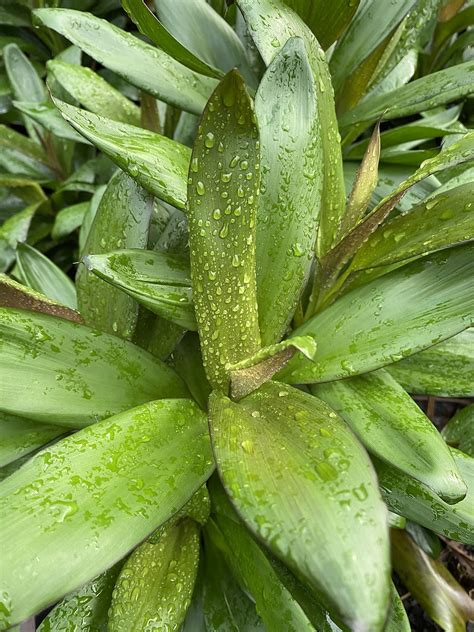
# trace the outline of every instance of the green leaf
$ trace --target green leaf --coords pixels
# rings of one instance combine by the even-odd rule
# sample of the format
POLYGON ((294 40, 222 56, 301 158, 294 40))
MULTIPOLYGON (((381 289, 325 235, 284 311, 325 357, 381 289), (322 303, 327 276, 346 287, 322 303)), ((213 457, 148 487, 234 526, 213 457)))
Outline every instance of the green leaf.
POLYGON ((232 69, 237 68, 251 87, 256 87, 256 80, 249 63, 244 46, 235 32, 227 22, 203 0, 155 0, 155 4, 160 21, 170 33, 193 53, 208 64, 226 73, 232 69))
POLYGON ((474 62, 466 62, 422 77, 390 92, 368 98, 358 105, 341 116, 338 122, 342 130, 353 125, 361 125, 361 130, 382 116, 385 121, 408 116, 446 104, 471 94, 474 88, 474 62))
POLYGON ((153 195, 180 208, 184 208, 186 203, 186 182, 190 156, 190 152, 188 148, 172 140, 144 129, 116 122, 79 109, 62 102, 54 100, 65 119, 78 131, 153 195))
POLYGON ((324 170, 324 179, 320 217, 320 227, 318 237, 318 252, 324 254, 329 250, 335 238, 340 220, 345 206, 345 194, 339 133, 334 104, 334 94, 330 75, 325 55, 312 33, 296 13, 289 8, 282 0, 238 0, 238 5, 243 14, 250 32, 267 66, 291 37, 301 37, 304 42, 308 59, 313 73, 317 96, 316 100, 322 135, 322 155, 320 160, 324 170))
POLYGON ((402 601, 394 585, 392 583, 392 603, 386 624, 383 632, 411 632, 411 628, 409 620, 402 601))
POLYGON ((203 410, 207 410, 207 403, 211 388, 207 380, 203 366, 199 338, 196 334, 189 333, 183 337, 173 352, 172 365, 180 377, 182 377, 194 399, 200 406, 203 410))
POLYGON ((54 263, 39 251, 25 243, 17 245, 17 263, 23 282, 33 289, 43 294, 54 301, 70 307, 75 310, 77 306, 75 286, 69 277, 54 263))
POLYGON ((205 415, 190 400, 167 400, 149 403, 100 422, 64 439, 54 446, 41 452, 0 484, 0 504, 9 521, 1 521, 0 538, 4 552, 5 571, 2 575, 2 605, 3 627, 17 623, 98 575, 119 560, 153 531, 177 512, 210 475, 213 466, 205 415))
POLYGON ((90 69, 76 64, 72 64, 54 59, 48 62, 47 69, 66 91, 72 97, 87 109, 95 113, 119 122, 140 126, 140 112, 139 108, 101 77, 90 69))
POLYGON ((5 413, 0 413, 0 468, 24 456, 29 454, 52 440, 65 433, 68 430, 51 425, 44 424, 5 413))
POLYGON ((0 228, 0 271, 5 272, 15 260, 15 253, 18 243, 23 241, 27 238, 31 223, 40 203, 34 203, 7 219, 0 228))
POLYGON ((360 4, 357 12, 343 36, 339 41, 331 57, 330 65, 333 82, 336 92, 339 91, 344 81, 352 75, 356 69, 395 28, 415 3, 415 0, 394 0, 388 4, 378 2, 378 0, 366 0, 360 4))
POLYGON ((210 99, 201 119, 193 151, 188 184, 188 206, 191 273, 197 322, 201 341, 204 364, 209 381, 214 388, 226 389, 229 384, 225 365, 237 362, 257 351, 260 345, 256 292, 255 259, 256 210, 258 201, 259 171, 258 133, 251 102, 241 76, 232 70, 222 81, 210 99))
POLYGON ((280 378, 291 383, 325 382, 367 372, 395 362, 454 335, 472 325, 472 315, 474 308, 474 299, 471 289, 474 266, 474 245, 466 244, 424 258, 400 268, 346 294, 293 332, 296 336, 309 335, 314 337, 318 350, 315 363, 300 357, 292 359, 280 374, 280 378))
MULTIPOLYGON (((202 60, 186 47, 168 31, 150 10, 143 0, 122 0, 122 5, 127 12, 130 18, 137 26, 142 34, 146 35, 154 44, 163 50, 176 60, 196 72, 210 77, 219 78, 223 75, 222 71, 202 60)), ((192 16, 187 15, 184 23, 186 24, 188 20, 193 23, 192 16)), ((210 28, 209 24, 206 24, 206 30, 210 28)))
POLYGON ((89 144, 87 140, 75 131, 62 117, 52 102, 28 102, 16 100, 12 102, 14 106, 28 118, 38 123, 43 128, 59 138, 87 144, 89 144))
POLYGON ((72 626, 79 630, 90 630, 96 632, 107 632, 108 614, 112 593, 120 568, 119 563, 86 584, 57 604, 37 628, 37 632, 66 632, 72 626))
POLYGON ((154 313, 187 329, 196 330, 196 322, 194 314, 189 266, 189 261, 185 256, 154 251, 133 249, 115 251, 102 255, 89 255, 83 258, 83 262, 88 271, 132 297, 139 303, 154 313))
MULTIPOLYGON (((154 199, 126 174, 119 171, 110 181, 100 201, 83 249, 84 254, 98 255, 115 248, 142 248, 146 246, 148 238, 148 232, 154 199)), ((78 269, 76 280, 79 307, 86 324, 127 339, 132 339, 137 324, 138 314, 138 304, 131 298, 88 271, 87 267, 81 265, 78 269)))
POLYGON ((474 603, 471 598, 442 563, 432 559, 417 546, 408 535, 400 531, 395 531, 391 533, 392 551, 392 556, 394 567, 404 584, 429 617, 440 625, 443 630, 449 630, 453 632, 464 632, 466 628, 466 623, 474 618, 474 603))
POLYGON ((0 125, 0 167, 9 173, 19 176, 30 177, 41 181, 54 180, 57 176, 56 172, 49 166, 45 152, 39 144, 23 135, 4 125, 0 125))
POLYGON ((58 212, 55 218, 53 227, 51 233, 52 239, 59 240, 71 234, 82 225, 86 213, 91 202, 82 202, 80 203, 65 207, 58 212))
POLYGON ((215 80, 198 74, 180 64, 165 52, 146 43, 106 21, 85 12, 68 9, 43 8, 34 10, 33 14, 38 24, 50 28, 64 36, 94 59, 129 82, 171 105, 199 114, 215 85, 215 80))
POLYGON ((261 186, 257 214, 257 292, 262 343, 268 345, 278 341, 286 331, 309 275, 314 253, 323 185, 323 164, 321 160, 322 136, 315 83, 303 41, 299 38, 290 38, 274 59, 259 86, 255 103, 261 143, 261 186))
POLYGON ((4 2, 0 8, 0 24, 11 26, 24 26, 28 27, 31 26, 30 11, 29 7, 23 5, 13 0, 4 2))
POLYGON ((327 607, 336 612, 352 629, 381 630, 385 619, 389 594, 388 569, 387 516, 368 457, 339 417, 324 402, 283 384, 269 382, 237 404, 222 395, 212 393, 210 401, 210 424, 213 447, 219 472, 231 501, 252 531, 280 558, 312 587, 324 594, 327 607), (367 541, 372 543, 369 551, 366 546, 367 541))
POLYGON ((112 601, 109 613, 108 632, 122 632, 126 630, 144 630, 149 629, 178 630, 184 619, 192 596, 199 558, 200 539, 199 534, 200 528, 193 520, 186 519, 165 527, 136 549, 127 560, 120 574, 113 592, 112 601))
POLYGON ((438 534, 466 544, 474 544, 474 459, 455 449, 451 449, 454 459, 463 478, 467 484, 467 495, 463 500, 453 505, 449 505, 422 483, 404 474, 399 470, 380 461, 376 463, 377 474, 382 495, 389 509, 431 530, 438 534))
POLYGON ((33 180, 28 179, 6 174, 0 174, 0 186, 11 190, 14 195, 19 198, 27 204, 31 204, 45 202, 47 198, 40 185, 33 180))
POLYGON ((469 328, 441 343, 393 364, 387 368, 391 375, 407 390, 411 393, 450 397, 474 397, 474 329, 469 328))
POLYGON ((2 332, 1 405, 3 411, 44 422, 71 427, 85 426, 97 420, 153 399, 186 396, 186 390, 177 375, 168 367, 144 351, 130 343, 82 325, 48 315, 14 309, 1 308, 0 312, 2 319, 0 328, 2 332))
POLYGON ((442 434, 446 442, 464 452, 474 458, 474 405, 472 404, 457 412, 444 428, 442 434))
POLYGON ((370 452, 425 484, 448 503, 456 502, 465 497, 466 487, 460 476, 451 454, 436 428, 401 386, 386 371, 381 370, 345 380, 341 380, 312 387, 312 392, 325 401, 343 418, 370 452))

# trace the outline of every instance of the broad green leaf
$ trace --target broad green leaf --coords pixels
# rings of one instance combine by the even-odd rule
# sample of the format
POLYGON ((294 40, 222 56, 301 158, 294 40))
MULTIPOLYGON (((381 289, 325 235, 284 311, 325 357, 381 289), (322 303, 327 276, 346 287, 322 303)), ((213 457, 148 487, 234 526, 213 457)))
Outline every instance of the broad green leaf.
POLYGON ((27 239, 28 234, 32 220, 39 206, 39 203, 35 203, 28 206, 24 209, 6 220, 0 228, 0 271, 5 272, 15 260, 15 253, 18 243, 27 239))
POLYGON ((323 165, 321 161, 322 135, 315 83, 303 41, 299 38, 291 38, 277 54, 260 84, 255 101, 255 108, 259 127, 261 147, 261 186, 257 214, 257 292, 262 343, 267 345, 279 341, 289 325, 310 271, 315 247, 323 182, 323 165))
POLYGON ((237 68, 251 87, 256 87, 256 81, 250 66, 245 49, 237 35, 226 21, 213 10, 205 0, 155 0, 155 4, 160 21, 170 33, 193 53, 205 62, 226 73, 232 69, 237 68))
POLYGON ((440 555, 443 549, 440 538, 436 534, 422 526, 414 522, 406 521, 405 529, 415 543, 426 553, 433 559, 437 559, 440 555))
POLYGON ((281 0, 238 0, 238 5, 243 14, 250 32, 266 65, 269 66, 276 55, 291 37, 302 37, 313 74, 317 96, 316 101, 322 134, 322 155, 320 160, 324 170, 324 179, 318 238, 318 253, 325 254, 333 244, 345 205, 345 194, 339 134, 334 104, 334 94, 326 58, 314 35, 297 14, 281 0))
POLYGON ((176 61, 165 52, 146 43, 106 21, 85 12, 68 9, 45 8, 34 10, 34 16, 37 23, 60 33, 98 62, 136 86, 172 105, 199 114, 215 85, 215 80, 198 74, 176 61))
POLYGON ((57 176, 56 172, 50 166, 46 155, 42 147, 34 141, 15 131, 11 128, 4 125, 0 125, 0 165, 4 170, 17 176, 22 176, 29 177, 40 180, 54 180, 57 176))
POLYGON ((95 113, 119 122, 140 126, 140 113, 139 108, 101 77, 90 69, 76 64, 71 64, 53 59, 48 62, 47 67, 48 71, 74 99, 80 103, 87 109, 95 113))
POLYGON ((465 632, 467 622, 474 620, 474 602, 445 566, 439 561, 432 559, 418 547, 408 535, 400 531, 395 531, 391 533, 392 555, 394 567, 401 580, 429 617, 440 625, 443 630, 448 630, 452 632, 465 632))
POLYGON ((378 227, 357 252, 351 264, 351 271, 388 265, 405 260, 418 257, 467 241, 474 239, 474 205, 469 201, 474 193, 474 183, 468 183, 430 198, 413 208, 408 214, 400 215, 378 227))
POLYGON ((56 100, 56 104, 63 116, 71 125, 147 190, 157 197, 183 209, 186 203, 186 181, 189 164, 190 152, 188 148, 172 140, 144 129, 117 122, 85 111, 56 100))
POLYGON ((189 266, 189 261, 185 256, 154 251, 134 249, 116 251, 101 255, 88 255, 84 257, 83 262, 87 270, 108 283, 129 295, 142 305, 163 318, 179 325, 186 329, 196 330, 196 322, 194 314, 189 266))
POLYGON ((325 401, 343 418, 370 452, 407 474, 421 481, 447 502, 452 503, 464 498, 466 489, 449 450, 436 428, 401 386, 384 369, 346 380, 341 380, 312 387, 312 392, 325 401))
POLYGON ((51 233, 53 239, 58 240, 72 233, 81 226, 85 215, 89 207, 90 202, 82 202, 80 203, 65 207, 58 212, 55 218, 53 227, 51 233))
POLYGON ((37 628, 37 632, 67 632, 71 629, 99 632, 107 632, 108 612, 114 587, 120 568, 120 563, 93 579, 58 603, 37 628))
POLYGON ((68 431, 57 426, 44 424, 5 413, 0 413, 0 468, 24 456, 29 454, 52 440, 68 431))
POLYGON ((367 455, 340 418, 324 403, 309 395, 279 383, 269 382, 237 404, 222 395, 212 393, 210 403, 210 426, 214 452, 220 476, 232 502, 248 526, 270 549, 311 586, 323 594, 328 606, 338 614, 352 629, 381 630, 385 619, 389 594, 388 569, 387 514, 378 492, 374 474, 367 455), (365 545, 369 539, 371 543, 370 551, 365 545))
POLYGON ((296 11, 305 22, 309 26, 324 49, 328 49, 339 37, 350 23, 352 18, 358 7, 360 0, 337 0, 329 4, 326 0, 285 0, 286 4, 296 11))
MULTIPOLYGON (((115 248, 142 248, 146 246, 148 238, 148 230, 153 204, 153 198, 125 173, 119 171, 111 180, 100 201, 83 249, 84 253, 92 255, 104 253, 115 248)), ((83 265, 79 265, 76 277, 79 308, 85 323, 108 333, 115 334, 124 338, 131 339, 134 333, 138 316, 138 304, 131 298, 94 275, 83 265)))
POLYGON ((415 0, 395 0, 389 3, 381 3, 377 0, 366 0, 360 3, 357 12, 343 36, 339 41, 331 57, 330 67, 336 93, 340 89, 343 83, 356 69, 397 26, 415 3, 415 0))
POLYGON ((447 443, 474 457, 474 405, 472 404, 460 410, 448 423, 444 428, 442 434, 447 443))
MULTIPOLYGON (((130 18, 137 26, 142 34, 146 35, 154 44, 163 50, 176 60, 198 73, 211 77, 220 78, 224 73, 201 59, 190 50, 181 44, 181 42, 172 35, 150 10, 143 0, 122 0, 122 5, 127 12, 130 18)), ((188 14, 184 21, 185 25, 188 21, 193 22, 193 18, 188 14)), ((210 30, 210 25, 207 23, 206 28, 210 30)), ((184 26, 182 21, 179 27, 184 26)))
POLYGON ((17 309, 1 308, 0 313, 2 318, 0 329, 2 333, 1 396, 1 410, 39 421, 71 427, 85 426, 97 420, 153 399, 186 396, 186 390, 177 375, 168 367, 144 351, 128 342, 79 324, 44 314, 24 311, 17 309))
POLYGON ((199 558, 199 526, 193 520, 185 519, 175 524, 167 525, 138 547, 129 557, 121 571, 114 589, 109 613, 108 632, 125 632, 125 630, 144 630, 149 629, 178 630, 184 619, 192 596, 199 558))
POLYGON ((454 449, 450 449, 455 461, 468 489, 466 497, 461 501, 453 505, 449 505, 422 483, 404 474, 399 470, 381 462, 377 462, 376 467, 381 491, 384 499, 389 509, 431 530, 438 534, 466 544, 474 544, 474 458, 454 449))
POLYGON ((456 334, 473 324, 474 297, 472 293, 472 279, 474 272, 474 245, 467 244, 432 255, 409 264, 349 292, 294 331, 293 335, 312 335, 317 343, 317 354, 314 363, 301 357, 293 358, 280 374, 280 378, 291 383, 325 382, 367 372, 395 362, 456 334))
POLYGON ((353 125, 359 125, 363 128, 381 117, 385 120, 389 120, 408 116, 443 105, 462 98, 472 93, 474 89, 474 62, 466 62, 422 77, 390 92, 368 98, 358 105, 341 116, 339 122, 341 129, 347 128, 353 125))
POLYGON ((52 102, 37 102, 13 101, 13 105, 28 118, 39 123, 42 127, 61 139, 70 140, 77 142, 89 144, 87 140, 73 129, 62 117, 52 102))
MULTIPOLYGON (((83 217, 79 232, 79 254, 83 254, 86 243, 95 217, 99 206, 107 188, 107 185, 102 185, 96 188, 90 200, 87 208, 83 216, 83 217)), ((110 178, 108 185, 110 182, 117 171, 115 171, 110 178)), ((115 233, 111 237, 116 238, 115 233)))
POLYGON ((470 328, 438 344, 391 365, 387 369, 394 378, 407 390, 411 393, 450 397, 474 397, 474 329, 470 328))
POLYGON ((255 262, 256 210, 258 202, 259 170, 258 134, 251 102, 241 76, 232 70, 222 81, 210 99, 202 116, 193 151, 188 183, 188 205, 191 275, 196 316, 201 342, 204 364, 209 381, 213 387, 225 390, 228 386, 227 364, 237 362, 257 351, 260 345, 257 307, 255 262))
POLYGON ((19 198, 27 204, 31 204, 45 202, 47 198, 40 185, 36 182, 27 178, 17 177, 13 175, 5 174, 0 174, 0 186, 9 189, 14 193, 15 197, 19 198))
POLYGON ((17 623, 88 581, 114 564, 180 509, 209 476, 213 466, 205 415, 190 400, 165 400, 149 403, 102 421, 62 440, 54 446, 41 452, 0 484, 0 504, 4 515, 8 515, 8 521, 2 521, 0 536, 5 564, 1 579, 3 627, 17 623))
POLYGON ((25 243, 17 245, 17 263, 21 276, 23 282, 33 289, 43 294, 54 301, 67 306, 73 309, 77 309, 76 291, 73 283, 69 277, 54 263, 39 251, 25 243))
POLYGON ((48 314, 60 318, 74 322, 82 323, 82 320, 78 312, 53 301, 42 294, 31 289, 15 281, 4 274, 0 274, 0 307, 9 307, 48 314))
POLYGON ((411 628, 409 620, 402 601, 394 585, 392 583, 392 599, 391 606, 386 624, 383 632, 411 632, 411 628))

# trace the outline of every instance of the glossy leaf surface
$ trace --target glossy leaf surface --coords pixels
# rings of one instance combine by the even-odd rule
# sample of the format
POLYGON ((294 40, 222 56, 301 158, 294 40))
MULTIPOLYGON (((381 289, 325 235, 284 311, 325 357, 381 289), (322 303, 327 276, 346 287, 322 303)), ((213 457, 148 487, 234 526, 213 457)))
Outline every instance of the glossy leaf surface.
POLYGON ((260 135, 261 151, 261 187, 257 215, 257 290, 260 328, 263 345, 279 341, 289 324, 310 271, 315 246, 323 182, 323 166, 321 161, 322 133, 317 105, 317 91, 303 41, 299 38, 291 38, 279 52, 272 62, 259 87, 255 103, 260 135), (275 94, 279 94, 279 98, 275 103, 275 94))
POLYGON ((213 388, 227 389, 226 364, 237 362, 257 351, 260 344, 256 292, 255 262, 256 210, 258 201, 259 171, 258 133, 251 102, 240 75, 233 70, 222 81, 210 99, 202 117, 193 150, 189 175, 188 192, 191 272, 197 321, 206 373, 213 388))
POLYGON ((290 361, 280 374, 281 378, 292 383, 307 383, 329 381, 373 370, 392 363, 454 335, 470 326, 474 306, 471 288, 474 269, 474 247, 467 244, 425 258, 398 269, 344 295, 340 299, 295 330, 294 335, 312 335, 317 343, 318 350, 315 363, 299 357, 290 361))
POLYGON ((68 431, 59 427, 40 423, 5 413, 0 413, 0 468, 30 453, 68 431))
POLYGON ((312 587, 323 593, 326 600, 351 627, 363 630, 382 629, 388 601, 388 561, 386 511, 378 492, 373 471, 367 456, 340 418, 323 402, 288 386, 270 382, 236 404, 222 395, 212 394, 210 402, 210 424, 213 447, 220 476, 232 502, 251 530, 280 558, 312 587), (348 509, 356 519, 348 522, 346 517, 348 509), (365 548, 368 537, 371 542, 370 552, 365 548))
POLYGON ((166 400, 149 403, 93 425, 41 452, 0 484, 0 504, 10 519, 1 523, 0 538, 5 551, 5 571, 2 575, 3 620, 12 624, 21 621, 107 569, 175 513, 205 481, 213 469, 206 420, 202 412, 190 400, 166 400), (37 494, 38 487, 47 493, 37 494), (57 571, 50 572, 52 563, 57 571), (180 459, 173 458, 179 452, 180 459))
POLYGON ((186 396, 186 389, 178 377, 172 370, 152 356, 130 343, 82 325, 43 314, 13 309, 1 308, 2 349, 1 382, 1 407, 3 411, 41 421, 72 427, 84 426, 112 414, 153 399, 186 396))

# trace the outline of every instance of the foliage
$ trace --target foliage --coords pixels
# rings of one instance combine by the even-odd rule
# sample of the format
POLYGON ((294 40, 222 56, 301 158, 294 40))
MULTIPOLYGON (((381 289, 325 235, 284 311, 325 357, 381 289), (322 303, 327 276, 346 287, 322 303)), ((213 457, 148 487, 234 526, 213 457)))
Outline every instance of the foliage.
POLYGON ((453 0, 334 0, 235 0, 155 0, 154 7, 140 0, 3 0, 0 4, 0 331, 0 465, 1 545, 4 557, 0 580, 0 630, 7 630, 54 604, 38 630, 147 631, 300 630, 372 632, 411 629, 391 576, 393 568, 431 618, 448 630, 462 630, 473 613, 467 594, 438 558, 442 540, 474 545, 474 470, 472 406, 460 411, 441 435, 409 394, 474 397, 473 293, 474 175, 472 3, 453 0))

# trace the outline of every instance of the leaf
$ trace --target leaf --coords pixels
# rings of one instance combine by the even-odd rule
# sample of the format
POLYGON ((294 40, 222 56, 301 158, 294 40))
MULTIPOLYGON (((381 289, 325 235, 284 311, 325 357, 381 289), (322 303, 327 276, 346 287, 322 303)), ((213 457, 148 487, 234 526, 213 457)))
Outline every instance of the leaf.
POLYGON ((202 356, 199 342, 199 338, 196 334, 188 333, 182 339, 174 350, 172 358, 172 366, 184 381, 194 399, 203 410, 207 410, 207 405, 208 399, 211 389, 206 377, 202 362, 202 356))
POLYGON ((114 589, 109 613, 108 632, 121 632, 126 629, 131 630, 159 629, 178 630, 184 619, 192 596, 199 558, 199 527, 193 520, 185 519, 177 523, 163 527, 158 534, 152 536, 131 554, 121 571, 114 589))
POLYGON ((316 340, 318 352, 314 363, 300 357, 292 359, 280 373, 280 378, 291 383, 325 382, 367 372, 395 362, 454 335, 470 326, 474 306, 470 287, 474 268, 474 247, 469 243, 418 260, 381 277, 344 295, 326 309, 317 314, 292 333, 297 336, 310 335, 316 340))
POLYGON ((466 487, 460 476, 451 454, 436 428, 399 384, 386 371, 380 370, 365 375, 311 387, 312 392, 330 405, 346 422, 369 451, 400 470, 425 484, 448 503, 455 503, 465 497, 466 487))
POLYGON ((446 442, 464 452, 474 458, 474 405, 472 404, 460 410, 453 416, 443 430, 442 435, 446 442))
POLYGON ((454 632, 464 632, 466 628, 466 623, 474 618, 474 602, 442 563, 432 559, 415 544, 408 535, 400 531, 394 531, 391 535, 393 564, 402 581, 429 617, 440 625, 442 629, 454 632))
POLYGON ((227 22, 203 0, 155 0, 155 4, 160 21, 170 33, 193 53, 205 62, 226 73, 232 69, 237 68, 251 87, 256 87, 256 79, 250 67, 244 46, 235 32, 227 22))
POLYGON ((102 255, 91 255, 84 257, 83 262, 87 270, 130 296, 142 305, 163 318, 179 325, 186 329, 195 330, 196 326, 192 296, 189 263, 185 256, 146 250, 129 249, 115 251, 102 255))
POLYGON ((89 110, 95 113, 119 122, 140 126, 140 113, 139 108, 100 76, 88 68, 54 59, 47 62, 47 69, 52 75, 71 96, 89 110))
POLYGON ((25 310, 43 313, 75 322, 81 323, 82 320, 78 312, 67 307, 56 303, 45 296, 15 281, 4 274, 0 274, 0 306, 17 308, 25 310))
POLYGON ((310 272, 315 247, 323 182, 321 155, 321 129, 315 83, 302 38, 290 38, 275 57, 260 84, 255 103, 261 143, 261 189, 257 212, 257 291, 260 327, 263 344, 272 344, 280 340, 289 325, 310 272))
POLYGON ((24 26, 29 27, 31 24, 29 8, 18 3, 13 0, 10 2, 4 2, 0 9, 0 24, 11 26, 24 26))
POLYGON ((226 364, 237 362, 257 351, 260 345, 256 294, 255 259, 256 210, 258 201, 259 173, 258 134, 251 102, 241 76, 232 70, 222 81, 210 99, 201 119, 193 151, 188 183, 188 207, 191 275, 196 316, 207 377, 214 388, 226 389, 228 385, 226 364))
POLYGON ((212 442, 219 473, 230 499, 250 529, 310 587, 323 593, 328 608, 336 611, 350 628, 362 630, 382 630, 386 614, 388 595, 387 513, 378 493, 375 478, 368 457, 341 420, 327 405, 313 397, 282 384, 269 382, 237 404, 214 392, 210 400, 210 425, 212 442), (348 508, 353 520, 346 519, 348 508), (368 539, 372 543, 369 551, 366 546, 368 539))
POLYGON ((467 485, 467 495, 463 500, 453 505, 449 505, 422 483, 404 474, 399 470, 380 461, 376 461, 376 466, 379 483, 383 498, 390 510, 404 516, 410 520, 417 523, 438 534, 466 544, 474 544, 474 459, 454 449, 450 449, 461 474, 467 485))
POLYGON ((340 117, 339 124, 342 130, 353 125, 361 125, 361 130, 382 116, 385 121, 408 116, 452 102, 472 93, 474 86, 474 62, 466 62, 422 77, 390 92, 370 97, 340 117))
POLYGON ((84 217, 89 207, 90 202, 82 202, 80 203, 65 207, 59 211, 56 215, 51 233, 52 239, 59 240, 72 233, 82 225, 84 217))
POLYGON ((40 185, 33 180, 28 179, 6 174, 0 174, 0 187, 3 187, 12 190, 15 196, 19 198, 24 202, 29 205, 37 203, 45 202, 47 198, 40 185))
POLYGON ((470 328, 436 345, 391 365, 387 369, 394 378, 407 390, 411 393, 450 397, 474 397, 474 329, 470 328))
POLYGON ((385 627, 383 632, 411 632, 411 628, 409 620, 402 601, 394 585, 392 583, 392 602, 391 607, 385 627))
POLYGON ((325 0, 285 0, 285 3, 298 13, 300 16, 311 29, 322 46, 326 51, 339 37, 350 23, 359 5, 360 0, 356 0, 352 2, 345 0, 337 0, 329 5, 325 0))
MULTIPOLYGON (((153 198, 126 174, 119 171, 110 181, 100 201, 82 252, 90 255, 101 254, 115 248, 142 248, 146 246, 148 238, 148 232, 153 205, 153 198)), ((81 265, 78 269, 76 280, 78 296, 78 304, 85 323, 108 333, 131 339, 136 328, 138 316, 138 303, 88 271, 87 267, 81 265)))
POLYGON ((122 169, 154 195, 180 208, 184 208, 186 203, 186 183, 190 154, 188 148, 167 138, 144 129, 120 123, 104 118, 55 100, 56 104, 64 118, 76 129, 122 169))
POLYGON ((19 242, 26 240, 30 227, 31 223, 40 203, 36 202, 28 206, 19 212, 7 219, 0 228, 0 271, 5 272, 15 260, 15 254, 16 248, 19 242))
POLYGON ((98 632, 107 632, 108 612, 113 590, 121 564, 117 564, 66 597, 58 604, 52 610, 37 628, 37 632, 66 632, 70 626, 74 626, 78 629, 91 630, 98 632))
POLYGON ((36 450, 50 441, 67 432, 67 430, 56 426, 44 424, 5 413, 0 413, 0 468, 36 450))
POLYGON ((12 101, 14 107, 24 114, 30 119, 38 123, 43 130, 43 128, 59 138, 87 144, 89 144, 87 140, 75 131, 62 117, 52 102, 44 102, 40 103, 36 102, 12 101))
POLYGON ((215 85, 215 80, 199 75, 183 66, 163 51, 148 44, 108 22, 85 12, 66 9, 45 8, 35 10, 33 14, 36 22, 61 34, 97 61, 127 81, 160 99, 177 107, 199 114, 215 85))
POLYGON ((281 0, 238 0, 237 4, 243 14, 251 35, 267 66, 291 37, 302 37, 313 74, 317 95, 316 101, 322 134, 322 155, 320 160, 324 170, 324 179, 317 249, 319 254, 325 254, 332 246, 345 205, 345 195, 339 134, 334 104, 334 94, 330 74, 325 55, 314 36, 298 15, 281 0))
MULTIPOLYGON (((131 19, 137 26, 141 33, 145 35, 157 46, 167 53, 177 61, 198 73, 211 77, 219 78, 223 75, 222 71, 208 64, 197 56, 190 50, 181 44, 179 40, 174 37, 156 17, 142 0, 122 0, 122 4, 131 19)), ((186 20, 193 22, 192 16, 187 16, 186 20)), ((205 27, 210 30, 209 23, 205 27)))
POLYGON ((53 180, 58 176, 54 170, 49 166, 47 158, 43 150, 39 144, 23 135, 4 125, 0 125, 0 167, 16 176, 23 176, 42 181, 53 180))
POLYGON ((106 570, 179 510, 210 475, 213 467, 205 416, 190 400, 165 400, 149 403, 100 422, 64 439, 54 446, 41 452, 0 484, 0 503, 9 521, 3 521, 0 530, 0 540, 5 548, 2 602, 3 627, 19 622, 106 570))
POLYGON ((2 411, 43 422, 54 423, 69 427, 80 427, 152 399, 186 396, 186 390, 178 377, 171 369, 144 351, 128 342, 79 324, 44 314, 13 309, 1 308, 1 321, 3 362, 0 369, 2 389, 1 406, 2 411))
POLYGON ((27 244, 23 244, 18 244, 17 251, 17 263, 23 282, 33 289, 43 294, 54 301, 67 306, 75 310, 77 306, 75 286, 69 277, 55 264, 40 252, 27 244))

